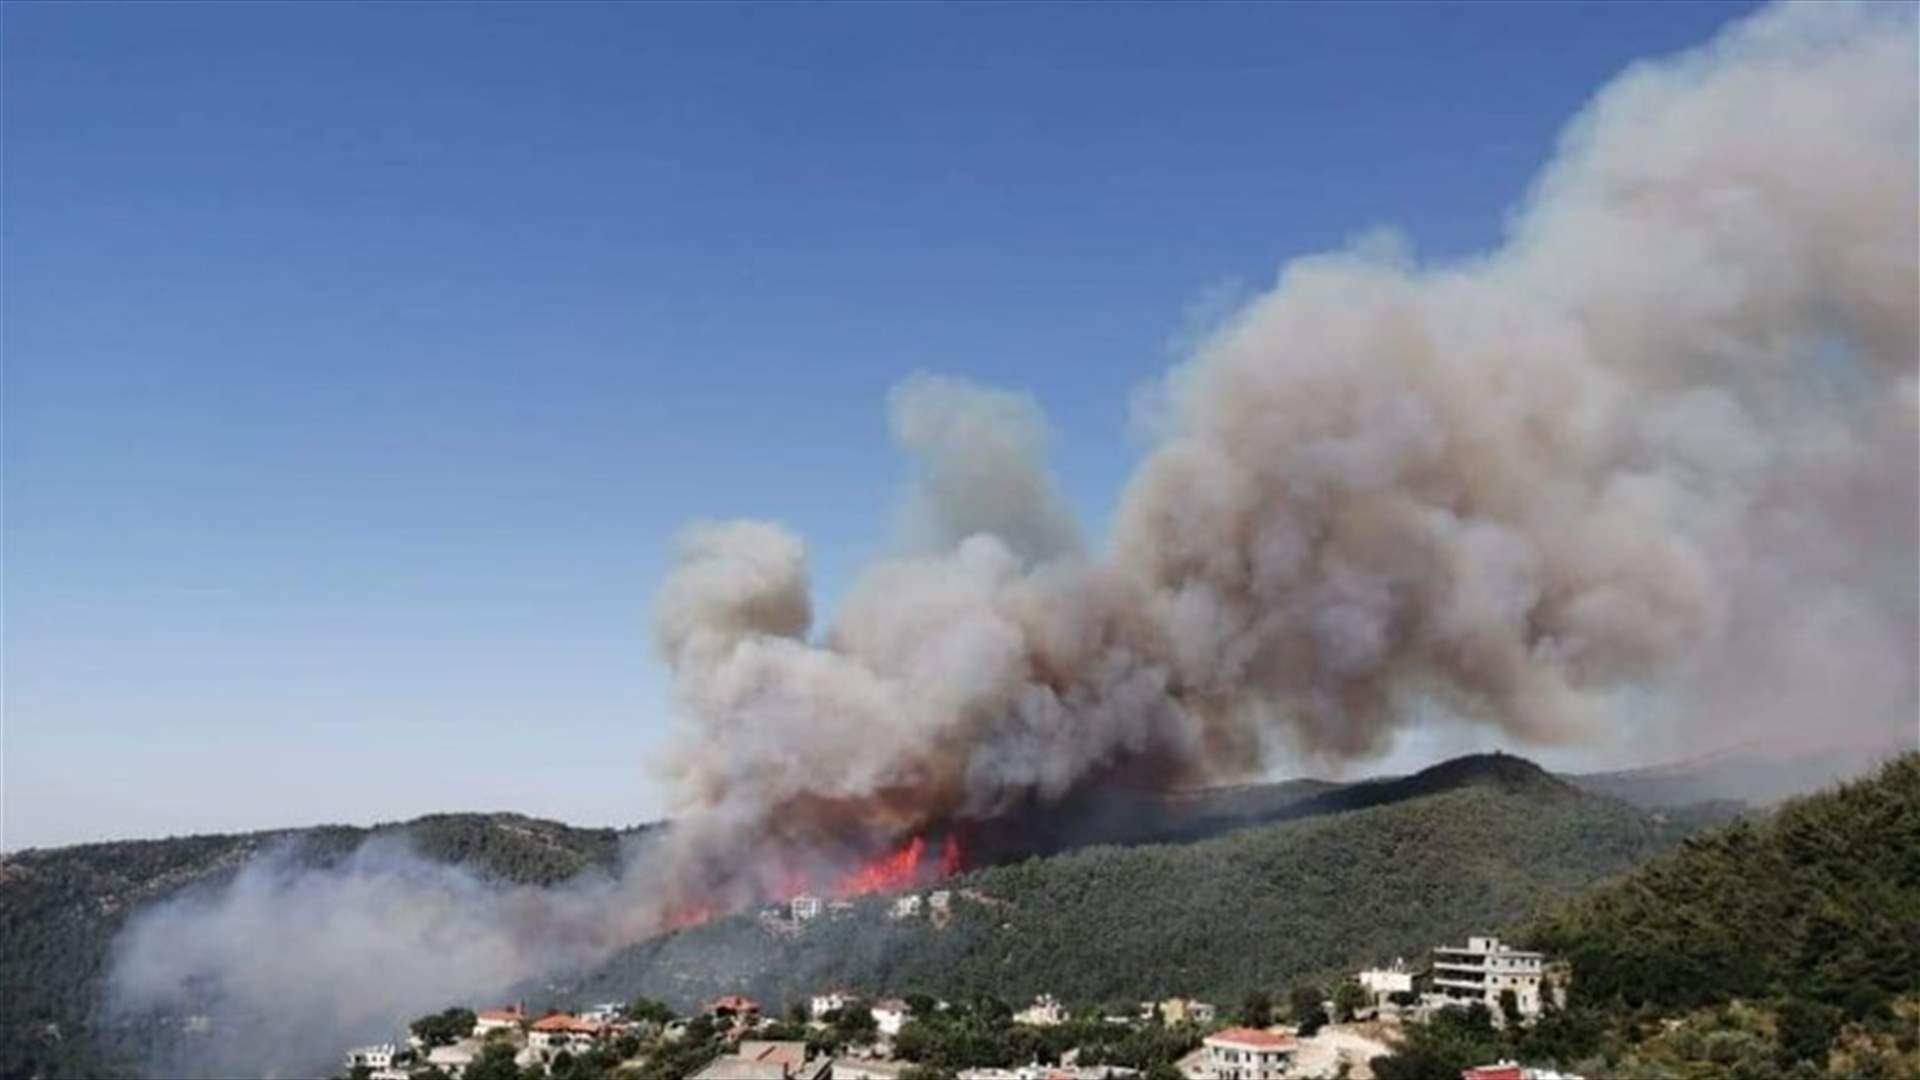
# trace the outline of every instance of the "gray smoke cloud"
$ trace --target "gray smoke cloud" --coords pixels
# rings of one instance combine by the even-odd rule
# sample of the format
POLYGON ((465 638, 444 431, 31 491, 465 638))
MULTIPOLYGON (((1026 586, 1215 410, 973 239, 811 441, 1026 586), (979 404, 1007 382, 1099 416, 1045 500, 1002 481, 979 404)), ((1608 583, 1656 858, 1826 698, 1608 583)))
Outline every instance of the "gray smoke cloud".
POLYGON ((776 523, 718 521, 689 528, 656 610, 656 636, 690 725, 665 770, 678 799, 670 833, 613 879, 545 893, 499 889, 386 855, 313 879, 252 870, 221 897, 163 906, 136 923, 113 974, 119 1001, 153 1007, 183 986, 219 986, 276 1005, 262 1041, 303 1026, 347 1034, 616 948, 693 904, 726 906, 862 858, 910 833, 1066 795, 1112 779, 1164 784, 1244 774, 1279 762, 1356 760, 1385 751, 1410 722, 1477 723, 1543 746, 1629 733, 1667 747, 1779 731, 1914 733, 1920 568, 1920 381, 1916 377, 1920 249, 1915 24, 1909 5, 1770 8, 1678 59, 1636 66, 1603 90, 1574 123, 1493 253, 1466 263, 1427 267, 1380 239, 1287 264, 1275 287, 1220 323, 1158 390, 1161 436, 1125 489, 1110 537, 1088 546, 1048 477, 1045 422, 1031 399, 933 376, 909 380, 889 402, 892 434, 916 465, 902 524, 905 552, 866 571, 828 626, 816 630, 802 540, 776 523))
POLYGON ((807 589, 799 539, 767 522, 701 525, 664 593, 661 634, 693 732, 676 769, 687 818, 739 833, 723 849, 802 844, 864 831, 878 838, 1059 796, 1117 774, 1166 780, 1235 776, 1284 760, 1338 761, 1380 754, 1416 716, 1495 726, 1511 738, 1552 746, 1660 724, 1714 739, 1806 726, 1911 732, 1916 699, 1916 249, 1916 62, 1911 9, 1825 5, 1772 9, 1678 60, 1636 67, 1606 89, 1570 128, 1495 252, 1467 263, 1422 268, 1390 234, 1287 265, 1277 285, 1216 327, 1159 391, 1161 437, 1125 490, 1107 543, 1091 554, 1075 542, 1043 466, 1044 426, 1029 401, 943 379, 915 378, 894 395, 893 433, 921 466, 909 510, 925 543, 868 570, 825 631, 756 612, 798 613, 807 589), (780 574, 765 572, 766 545, 781 549, 780 574))

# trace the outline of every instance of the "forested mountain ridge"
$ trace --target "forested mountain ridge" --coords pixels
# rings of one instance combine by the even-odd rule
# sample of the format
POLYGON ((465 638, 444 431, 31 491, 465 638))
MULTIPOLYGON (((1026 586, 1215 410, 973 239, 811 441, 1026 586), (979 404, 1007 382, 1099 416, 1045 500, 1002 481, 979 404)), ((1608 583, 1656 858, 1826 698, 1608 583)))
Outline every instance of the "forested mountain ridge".
POLYGON ((216 885, 234 875, 254 855, 286 845, 302 863, 328 866, 375 837, 401 839, 426 859, 465 866, 485 878, 550 885, 592 866, 610 866, 617 858, 622 832, 582 828, 505 813, 436 815, 366 828, 344 826, 89 844, 57 849, 28 849, 0 858, 0 1006, 0 1077, 29 1076, 45 1070, 75 1076, 97 1071, 88 1026, 97 1008, 112 939, 130 912, 142 904, 196 885, 216 885))
POLYGON ((1081 1003, 1179 994, 1233 1000, 1250 989, 1273 989, 1403 955, 1411 957, 1440 942, 1515 924, 1595 883, 1628 870, 1682 838, 1686 828, 1611 799, 1583 793, 1522 759, 1490 754, 1452 762, 1391 785, 1369 785, 1357 808, 1254 827, 1185 845, 1102 846, 970 872, 947 884, 956 891, 951 919, 891 919, 882 900, 863 902, 852 915, 783 933, 749 916, 724 919, 636 945, 568 990, 583 999, 648 994, 686 1005, 721 992, 743 992, 775 1005, 827 985, 871 993, 924 992, 952 997, 981 990, 1013 1001, 1044 991, 1081 1003))
POLYGON ((1920 753, 1909 752, 1883 765, 1877 775, 1787 803, 1765 819, 1745 819, 1698 834, 1626 876, 1542 914, 1523 935, 1531 945, 1571 961, 1571 1007, 1520 1036, 1503 1035, 1463 1019, 1418 1030, 1403 1055, 1375 1067, 1384 1080, 1454 1074, 1464 1065, 1509 1055, 1590 1075, 1629 1077, 1920 1077, 1920 753))
MULTIPOLYGON (((1456 913, 1462 930, 1523 914, 1543 896, 1557 896, 1653 854, 1689 828, 1581 792, 1520 758, 1484 754, 1448 762, 1414 775, 1348 784, 1305 779, 1187 793, 1129 805, 1140 816, 1115 840, 1132 845, 979 870, 959 885, 1004 893, 1021 911, 1013 941, 1054 935, 1067 951, 1050 956, 1009 947, 1001 963, 988 963, 990 938, 962 934, 907 941, 876 899, 861 906, 862 937, 844 920, 792 944, 803 951, 847 935, 838 948, 862 986, 920 981, 928 966, 952 958, 954 976, 1001 991, 1008 966, 1058 964, 1076 949, 1105 950, 1110 943, 1070 926, 1084 915, 1062 913, 1059 926, 1044 925, 1043 911, 1134 910, 1163 928, 1165 953, 1128 953, 1137 967, 1166 963, 1168 986, 1233 989, 1265 974, 1178 959, 1217 948, 1241 954, 1264 947, 1257 940, 1226 941, 1188 925, 1236 911, 1235 891, 1272 890, 1243 871, 1267 858, 1283 880, 1320 860, 1339 865, 1365 851, 1358 864, 1385 870, 1340 877, 1351 884, 1329 893, 1302 879, 1292 904, 1382 920, 1393 948, 1422 949, 1437 926, 1425 915, 1436 908, 1456 913), (1338 821, 1451 793, 1461 805, 1413 812, 1349 853, 1338 821), (1371 910, 1352 901, 1375 881, 1392 881, 1400 894, 1429 896, 1424 911, 1371 910), (1109 883, 1152 893, 1171 871, 1192 898, 1173 905, 1119 900, 1109 883), (1460 858, 1392 858, 1396 843, 1408 851, 1444 850, 1460 858), (1299 832, 1275 850, 1262 831, 1282 824, 1299 832), (1457 845, 1476 832, 1485 845, 1457 845)), ((0 1077, 98 1072, 90 1030, 112 940, 129 913, 143 903, 229 880, 254 855, 288 846, 307 865, 331 865, 373 838, 402 838, 421 855, 503 881, 549 884, 616 861, 623 837, 644 830, 581 829, 511 814, 450 814, 366 828, 339 826, 24 850, 0 857, 0 1007, 0 1077)), ((732 980, 765 986, 751 971, 766 959, 758 928, 746 918, 643 944, 579 986, 632 983, 685 999, 699 982, 665 977, 697 942, 732 980), (653 976, 637 976, 636 958, 657 954, 663 964, 653 976)), ((1281 952, 1286 969, 1325 970, 1358 954, 1343 940, 1305 937, 1281 952)), ((991 908, 962 905, 952 926, 994 925, 991 908)), ((802 964, 795 969, 833 978, 834 968, 802 964)))

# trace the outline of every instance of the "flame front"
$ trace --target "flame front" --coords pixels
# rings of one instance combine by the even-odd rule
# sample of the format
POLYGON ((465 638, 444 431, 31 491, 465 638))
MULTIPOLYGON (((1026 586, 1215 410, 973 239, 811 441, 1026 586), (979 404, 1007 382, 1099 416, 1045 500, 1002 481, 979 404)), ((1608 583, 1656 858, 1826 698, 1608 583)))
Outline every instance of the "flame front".
POLYGON ((902 889, 920 883, 920 866, 926 847, 923 836, 915 835, 900 849, 869 861, 845 877, 836 890, 838 896, 845 897, 902 889))

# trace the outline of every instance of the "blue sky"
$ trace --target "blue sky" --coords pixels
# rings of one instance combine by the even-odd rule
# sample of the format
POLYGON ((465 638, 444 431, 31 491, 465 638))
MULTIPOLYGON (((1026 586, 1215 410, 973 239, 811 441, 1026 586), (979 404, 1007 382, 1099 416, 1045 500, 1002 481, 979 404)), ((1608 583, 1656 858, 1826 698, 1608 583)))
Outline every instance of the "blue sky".
POLYGON ((1129 398, 1167 364, 1192 311, 1270 281, 1283 261, 1392 223, 1429 259, 1485 250, 1578 106, 1627 63, 1700 43, 1744 5, 900 6, 10 4, 5 19, 5 847, 495 808, 618 824, 658 814, 662 790, 649 765, 672 726, 645 616, 675 528, 692 517, 744 514, 782 519, 808 535, 827 604, 861 561, 884 549, 901 470, 887 443, 881 402, 895 380, 925 368, 1032 392, 1052 418, 1063 485, 1096 530, 1142 447, 1128 432, 1129 398))

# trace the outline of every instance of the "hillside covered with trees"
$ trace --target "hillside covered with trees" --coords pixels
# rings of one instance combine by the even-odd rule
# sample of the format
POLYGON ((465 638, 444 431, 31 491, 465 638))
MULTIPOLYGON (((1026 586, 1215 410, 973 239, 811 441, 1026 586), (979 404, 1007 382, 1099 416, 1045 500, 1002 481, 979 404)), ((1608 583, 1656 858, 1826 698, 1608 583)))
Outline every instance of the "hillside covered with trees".
POLYGON ((1696 836, 1627 877, 1542 915, 1526 934, 1531 944, 1572 962, 1569 1009, 1514 1037, 1498 1034, 1480 1018, 1461 1015, 1416 1032, 1405 1054, 1375 1063, 1382 1080, 1457 1074, 1459 1066, 1507 1055, 1595 1075, 1630 1077, 1920 1077, 1920 754, 1908 753, 1886 764, 1876 776, 1786 804, 1766 819, 1738 821, 1696 836))
POLYGON ((1404 955, 1412 958, 1438 942, 1513 924, 1647 859, 1680 839, 1685 826, 1571 787, 1520 758, 1494 755, 1449 762, 1398 785, 1391 802, 1376 791, 1347 801, 1362 808, 1251 828, 1191 844, 1091 848, 968 873, 948 884, 955 892, 950 918, 889 919, 884 899, 864 901, 849 918, 816 921, 788 934, 750 916, 723 919, 635 946, 571 989, 585 1000, 650 994, 684 1006, 720 992, 743 992, 775 1005, 824 986, 870 993, 994 994, 1014 1002, 1044 991, 1081 1004, 1180 994, 1228 1000, 1404 955))
POLYGON ((195 887, 220 885, 255 855, 287 844, 307 865, 329 866, 374 837, 401 836, 425 859, 465 866, 486 877, 519 883, 550 884, 596 865, 613 865, 622 837, 612 829, 584 829, 510 814, 433 816, 371 828, 331 826, 299 830, 102 843, 8 854, 0 863, 0 1011, 0 1077, 100 1076, 115 1070, 93 1029, 112 941, 130 913, 141 904, 195 887))

